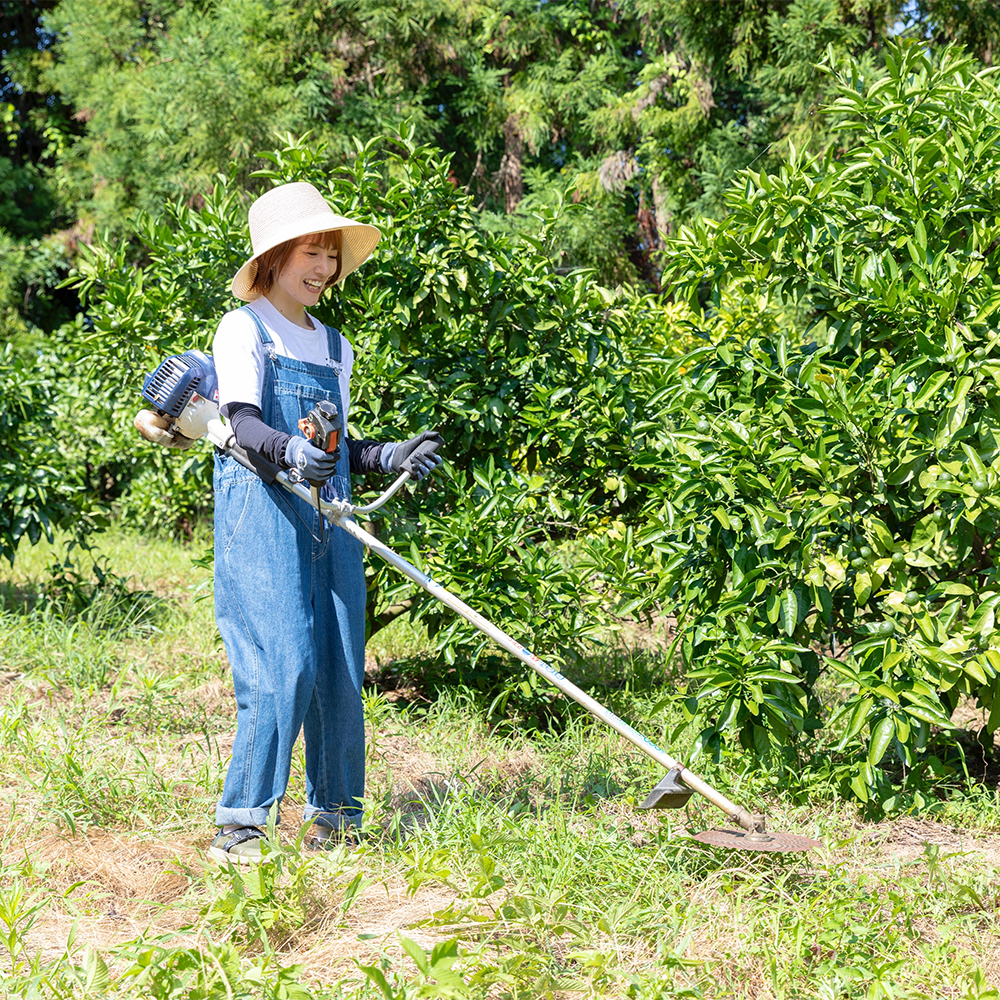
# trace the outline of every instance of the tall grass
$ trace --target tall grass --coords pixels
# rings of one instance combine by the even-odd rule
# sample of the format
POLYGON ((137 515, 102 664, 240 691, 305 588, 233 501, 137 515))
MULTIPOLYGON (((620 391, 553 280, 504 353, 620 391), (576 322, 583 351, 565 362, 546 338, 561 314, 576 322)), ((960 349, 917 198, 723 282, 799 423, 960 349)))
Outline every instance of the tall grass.
MULTIPOLYGON (((705 848, 689 833, 726 822, 712 807, 693 800, 685 811, 647 814, 635 808, 662 775, 643 757, 572 707, 544 734, 501 721, 477 694, 460 688, 422 690, 417 665, 430 655, 426 637, 403 621, 381 633, 369 659, 374 674, 399 677, 395 690, 367 689, 364 703, 369 733, 365 835, 359 848, 309 852, 295 819, 304 781, 300 747, 281 826, 271 828, 269 865, 254 871, 221 870, 206 862, 212 815, 231 745, 235 715, 225 658, 214 631, 207 571, 190 561, 201 549, 113 532, 102 553, 138 599, 117 587, 76 611, 39 596, 52 552, 32 549, 0 585, 0 959, 4 996, 169 998, 260 997, 509 998, 548 996, 831 998, 1000 997, 1000 800, 995 789, 958 785, 927 814, 867 823, 808 767, 794 782, 735 758, 698 761, 703 773, 738 802, 766 807, 769 826, 820 838, 825 847, 808 855, 748 854, 705 848)), ((654 635, 648 643, 610 649, 586 679, 613 708, 684 758, 694 735, 680 732, 682 694, 654 635)))

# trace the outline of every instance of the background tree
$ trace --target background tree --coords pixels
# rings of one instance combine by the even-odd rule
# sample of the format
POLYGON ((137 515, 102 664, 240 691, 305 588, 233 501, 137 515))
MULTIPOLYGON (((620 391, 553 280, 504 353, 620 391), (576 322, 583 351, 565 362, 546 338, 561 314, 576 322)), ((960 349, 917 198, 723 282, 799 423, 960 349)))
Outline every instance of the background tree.
POLYGON ((789 765, 814 731, 828 724, 840 735, 828 769, 846 792, 898 806, 927 772, 944 773, 944 764, 928 748, 931 726, 949 732, 951 715, 963 694, 985 709, 984 745, 1000 723, 1000 652, 994 618, 999 598, 992 545, 1000 527, 997 470, 1000 413, 995 400, 998 293, 1000 101, 991 73, 954 49, 932 60, 919 44, 888 47, 886 76, 863 77, 856 63, 835 61, 838 127, 855 132, 858 142, 845 154, 793 157, 776 175, 747 171, 730 195, 724 221, 701 220, 673 243, 670 279, 689 294, 711 291, 703 328, 728 340, 675 362, 663 374, 661 423, 636 444, 642 467, 659 464, 664 478, 650 495, 633 557, 647 556, 648 577, 636 585, 637 601, 660 600, 680 610, 683 658, 695 683, 689 717, 701 727, 700 745, 717 751, 728 737, 789 765), (832 679, 847 687, 847 700, 821 701, 832 679))
POLYGON ((1000 50, 1000 8, 989 0, 960 0, 956 2, 945 2, 941 0, 924 0, 921 4, 906 11, 914 26, 931 36, 938 45, 956 43, 965 47, 988 67, 993 65, 1000 50))
MULTIPOLYGON (((166 197, 203 197, 233 158, 245 162, 240 182, 252 185, 252 150, 268 148, 276 132, 312 133, 343 156, 351 156, 351 136, 366 140, 407 120, 418 138, 451 153, 455 181, 475 193, 485 226, 532 235, 535 213, 558 211, 550 253, 558 267, 591 266, 607 281, 644 281, 658 287, 656 252, 673 221, 723 210, 721 194, 734 171, 761 156, 760 167, 778 163, 784 136, 820 149, 831 141, 818 107, 823 96, 812 67, 828 44, 876 59, 884 38, 896 27, 901 2, 842 5, 835 0, 760 0, 731 3, 571 0, 500 5, 494 0, 392 3, 382 0, 248 1, 118 0, 105 4, 63 0, 45 18, 44 27, 56 40, 44 57, 20 62, 72 108, 85 133, 58 152, 60 183, 81 218, 120 231, 136 208, 153 211, 166 197)), ((936 23, 927 16, 911 29, 930 32, 936 23)))

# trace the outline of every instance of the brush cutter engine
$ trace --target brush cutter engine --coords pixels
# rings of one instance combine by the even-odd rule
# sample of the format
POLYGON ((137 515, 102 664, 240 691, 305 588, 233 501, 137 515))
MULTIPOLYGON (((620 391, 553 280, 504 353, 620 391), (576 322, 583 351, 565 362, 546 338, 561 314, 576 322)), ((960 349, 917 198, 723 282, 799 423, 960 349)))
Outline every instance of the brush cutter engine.
POLYGON ((261 455, 247 451, 238 445, 231 430, 221 419, 218 406, 218 384, 213 359, 202 351, 190 350, 180 355, 168 357, 144 380, 142 397, 156 409, 140 410, 135 419, 135 426, 146 440, 168 447, 189 447, 194 441, 207 436, 212 443, 269 483, 274 483, 280 469, 261 455))
POLYGON ((168 419, 178 433, 194 441, 208 434, 209 421, 219 418, 218 401, 218 382, 212 358, 200 351, 190 350, 181 355, 168 357, 145 379, 142 392, 143 398, 155 407, 158 414, 168 419))

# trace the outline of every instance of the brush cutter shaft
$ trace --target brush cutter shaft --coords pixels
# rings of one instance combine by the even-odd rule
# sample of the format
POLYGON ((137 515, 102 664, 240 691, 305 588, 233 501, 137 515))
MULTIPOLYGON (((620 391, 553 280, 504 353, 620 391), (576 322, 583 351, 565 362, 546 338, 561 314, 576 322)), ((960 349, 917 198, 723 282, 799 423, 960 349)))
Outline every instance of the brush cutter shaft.
MULTIPOLYGON (((332 522, 359 540, 369 549, 471 623, 509 652, 530 667, 545 680, 634 745, 645 754, 668 769, 676 768, 683 783, 706 798, 747 831, 753 829, 751 814, 735 804, 569 680, 562 674, 511 637, 364 529, 351 517, 352 513, 368 512, 379 506, 409 478, 405 472, 382 497, 366 508, 322 504, 322 510, 332 522)), ((311 494, 300 484, 293 483, 282 473, 277 477, 280 484, 311 503, 311 494)))
POLYGON ((399 555, 379 540, 366 532, 357 523, 345 518, 336 518, 335 523, 361 541, 372 551, 419 585, 429 593, 470 622, 547 681, 634 745, 652 759, 669 769, 677 768, 684 784, 706 797, 742 826, 745 820, 750 824, 750 815, 730 801, 624 721, 570 681, 562 674, 399 555))
MULTIPOLYGON (((735 804, 569 680, 559 672, 360 526, 353 518, 353 514, 365 514, 379 507, 411 477, 404 471, 387 491, 373 503, 365 507, 354 507, 348 502, 320 502, 318 509, 330 521, 357 539, 370 550, 419 585, 434 597, 463 617, 517 658, 526 664, 545 680, 634 745, 642 752, 668 769, 677 769, 677 775, 686 786, 697 792, 721 809, 744 830, 754 830, 753 819, 750 813, 735 804)), ((303 483, 292 481, 284 471, 276 473, 275 481, 311 505, 317 506, 312 493, 303 483)), ((212 421, 207 435, 222 448, 231 448, 231 433, 219 421, 212 421)), ((229 452, 237 461, 256 472, 237 448, 229 452)))

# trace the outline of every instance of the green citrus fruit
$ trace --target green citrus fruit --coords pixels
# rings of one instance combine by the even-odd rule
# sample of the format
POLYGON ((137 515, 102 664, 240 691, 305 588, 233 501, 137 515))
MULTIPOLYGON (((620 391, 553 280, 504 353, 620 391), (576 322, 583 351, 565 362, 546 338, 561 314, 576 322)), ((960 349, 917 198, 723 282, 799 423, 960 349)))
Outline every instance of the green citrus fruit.
POLYGON ((906 562, 904 553, 900 552, 894 552, 891 558, 892 565, 897 568, 905 566, 906 562))
POLYGON ((947 483, 952 482, 954 478, 951 474, 946 471, 942 471, 937 478, 939 482, 947 483))
POLYGON ((945 522, 947 516, 945 510, 938 509, 933 512, 931 516, 933 521, 938 524, 945 522))
POLYGON ((890 620, 885 620, 877 625, 876 628, 877 634, 883 637, 889 637, 893 635, 895 631, 895 623, 890 620))
POLYGON ((859 554, 864 560, 869 560, 873 557, 874 553, 872 549, 868 546, 864 546, 859 550, 859 554))
POLYGON ((851 567, 855 569, 860 569, 865 568, 866 564, 865 560, 859 557, 857 557, 851 560, 851 567))
POLYGON ((700 434, 708 434, 711 430, 711 424, 706 420, 702 419, 697 422, 696 429, 700 434))
POLYGON ((986 349, 979 347, 981 348, 976 348, 973 352, 973 357, 977 360, 982 360, 986 358, 987 354, 986 349))
POLYGON ((982 494, 989 491, 989 483, 987 479, 979 477, 973 480, 971 485, 977 493, 982 494))
POLYGON ((917 592, 912 590, 907 592, 904 599, 906 604, 911 607, 917 605, 921 599, 921 595, 917 592))

